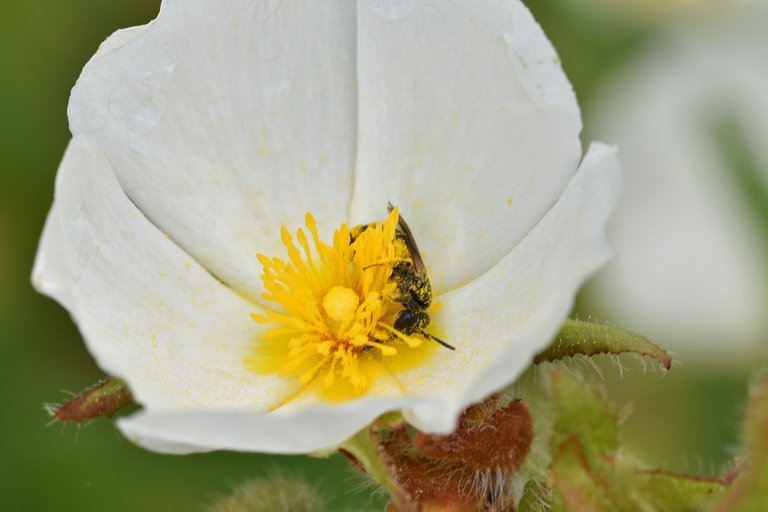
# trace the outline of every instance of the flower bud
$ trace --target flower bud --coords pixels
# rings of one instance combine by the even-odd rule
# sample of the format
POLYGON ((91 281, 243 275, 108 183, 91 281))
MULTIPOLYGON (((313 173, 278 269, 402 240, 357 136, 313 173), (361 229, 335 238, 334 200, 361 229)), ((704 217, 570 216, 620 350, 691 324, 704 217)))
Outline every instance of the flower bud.
POLYGON ((115 377, 103 379, 74 397, 63 405, 51 406, 46 407, 51 415, 61 421, 78 423, 99 417, 111 418, 119 411, 134 402, 132 395, 124 381, 115 377))
POLYGON ((471 423, 483 408, 483 404, 472 406, 462 415, 456 432, 446 436, 420 434, 415 437, 415 444, 421 453, 433 459, 459 462, 475 470, 494 469, 502 469, 506 471, 515 471, 521 464, 530 449, 533 439, 533 427, 531 417, 527 407, 523 401, 515 401, 503 408, 497 409, 484 421, 473 426, 471 423))
POLYGON ((412 435, 407 428, 393 429, 381 447, 395 478, 416 505, 418 510, 447 512, 455 510, 500 510, 511 504, 509 483, 511 475, 519 468, 530 449, 533 438, 532 421, 526 405, 521 401, 516 401, 498 409, 499 397, 495 394, 483 402, 469 407, 461 416, 455 433, 443 436, 418 433, 412 435))
POLYGON ((323 501, 315 489, 306 483, 292 480, 254 480, 243 485, 237 489, 230 495, 220 499, 208 508, 208 512, 271 512, 275 511, 294 512, 319 512, 324 510, 323 501))

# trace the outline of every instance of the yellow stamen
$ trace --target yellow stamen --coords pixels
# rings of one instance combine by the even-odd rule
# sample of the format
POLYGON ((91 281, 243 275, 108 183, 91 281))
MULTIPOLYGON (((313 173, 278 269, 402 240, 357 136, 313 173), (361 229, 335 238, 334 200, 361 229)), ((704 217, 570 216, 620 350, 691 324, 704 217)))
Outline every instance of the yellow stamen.
POLYGON ((390 300, 396 287, 391 278, 394 263, 410 257, 404 244, 396 235, 398 212, 395 208, 383 223, 375 223, 353 230, 354 241, 345 224, 335 231, 332 246, 320 241, 316 221, 310 214, 306 214, 306 227, 310 234, 299 228, 294 238, 285 227, 280 230, 281 239, 287 250, 288 260, 258 256, 263 268, 262 279, 265 290, 262 297, 275 305, 262 312, 251 314, 254 321, 273 326, 260 337, 246 363, 253 371, 294 377, 300 390, 313 389, 329 399, 346 399, 358 396, 370 388, 377 378, 393 378, 393 367, 400 371, 420 364, 432 354, 435 344, 423 343, 421 338, 394 330, 393 323, 403 304, 390 300))

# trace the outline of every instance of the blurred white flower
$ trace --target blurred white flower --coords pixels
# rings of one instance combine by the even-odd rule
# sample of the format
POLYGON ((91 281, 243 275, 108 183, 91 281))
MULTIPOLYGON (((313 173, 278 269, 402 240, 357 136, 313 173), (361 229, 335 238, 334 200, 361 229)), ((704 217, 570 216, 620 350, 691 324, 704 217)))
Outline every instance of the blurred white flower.
POLYGON ((686 23, 692 20, 701 20, 709 18, 718 19, 732 15, 743 8, 759 4, 763 0, 611 0, 579 0, 583 4, 588 4, 589 7, 602 14, 610 13, 614 15, 623 16, 629 21, 635 22, 639 20, 660 23, 686 23))
MULTIPOLYGON (((126 380, 145 411, 119 422, 128 437, 151 449, 178 453, 218 449, 299 453, 334 447, 386 411, 401 410, 412 424, 427 432, 450 432, 461 409, 513 381, 560 328, 579 286, 610 254, 602 231, 617 189, 617 166, 613 149, 596 144, 581 161, 579 109, 553 48, 520 1, 337 1, 165 0, 157 21, 113 34, 86 66, 72 94, 68 113, 73 137, 58 174, 55 200, 42 239, 33 275, 35 285, 70 309, 100 367, 126 380), (457 347, 453 352, 424 339, 420 347, 435 347, 415 363, 388 366, 392 352, 355 323, 355 336, 341 339, 345 321, 365 323, 357 308, 369 305, 341 227, 384 220, 388 200, 399 206, 419 243, 440 309, 429 328, 457 347), (331 348, 308 333, 291 347, 310 341, 317 351, 304 354, 319 366, 312 371, 261 371, 265 334, 280 336, 263 322, 270 309, 287 328, 297 328, 310 317, 330 333, 331 348), (318 220, 317 241, 300 234, 296 242, 338 251, 327 258, 291 253, 291 260, 301 276, 276 292, 272 274, 290 270, 277 261, 293 243, 280 229, 302 226, 307 210, 318 220), (373 374, 333 369, 334 361, 352 368, 370 358, 384 370, 373 374), (354 386, 351 396, 329 398, 321 391, 342 381, 354 386), (343 361, 324 357, 345 343, 350 354, 343 361), (333 229, 342 233, 332 244, 333 229)), ((294 370, 303 363, 287 347, 277 357, 294 370)), ((404 343, 392 342, 400 354, 409 352, 404 343)))
POLYGON ((603 92, 592 132, 621 144, 626 173, 624 192, 611 231, 619 256, 595 282, 594 294, 611 320, 639 330, 667 348, 719 357, 749 355, 765 339, 768 326, 768 257, 766 253, 766 226, 757 222, 754 208, 746 198, 742 164, 734 161, 723 139, 724 125, 735 121, 738 131, 729 135, 743 138, 742 157, 754 160, 755 190, 768 191, 768 63, 765 50, 768 45, 768 12, 763 10, 727 23, 713 23, 667 32, 637 57, 636 61, 603 92))

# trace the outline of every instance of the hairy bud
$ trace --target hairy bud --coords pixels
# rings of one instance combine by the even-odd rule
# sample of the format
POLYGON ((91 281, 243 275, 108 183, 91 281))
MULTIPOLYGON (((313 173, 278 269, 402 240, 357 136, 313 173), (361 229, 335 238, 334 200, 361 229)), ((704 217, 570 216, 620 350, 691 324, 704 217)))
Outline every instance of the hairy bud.
POLYGON ((506 407, 497 409, 483 421, 475 424, 479 409, 484 408, 483 403, 470 408, 463 414, 456 432, 446 436, 439 436, 420 434, 415 437, 415 444, 421 453, 433 459, 460 462, 469 467, 477 470, 492 469, 499 469, 507 471, 515 471, 522 463, 530 449, 533 439, 533 427, 531 417, 527 407, 522 401, 514 401, 506 407))
POLYGON ((78 423, 100 417, 110 418, 123 408, 134 403, 132 395, 124 381, 115 377, 110 377, 102 380, 85 390, 63 405, 55 405, 46 407, 51 415, 61 421, 78 423))
MULTIPOLYGON (((527 406, 520 400, 499 408, 499 396, 493 396, 483 402, 470 407, 462 414, 455 433, 443 436, 411 432, 405 428, 392 430, 382 447, 395 478, 417 506, 414 510, 449 512, 455 510, 505 510, 512 505, 509 486, 510 478, 522 463, 530 449, 533 439, 533 425, 527 406)), ((391 512, 399 509, 390 507, 391 512)))
POLYGON ((256 480, 246 483, 237 489, 230 495, 220 499, 208 508, 208 512, 272 512, 276 511, 289 512, 318 512, 325 510, 322 499, 314 488, 304 482, 291 480, 256 480))

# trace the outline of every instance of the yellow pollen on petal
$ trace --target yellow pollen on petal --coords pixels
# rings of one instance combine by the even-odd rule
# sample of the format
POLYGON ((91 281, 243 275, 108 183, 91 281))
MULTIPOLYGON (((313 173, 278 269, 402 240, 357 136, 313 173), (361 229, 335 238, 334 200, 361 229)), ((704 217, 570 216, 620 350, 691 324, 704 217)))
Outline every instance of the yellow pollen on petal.
POLYGON ((394 320, 404 304, 393 299, 396 286, 392 279, 394 264, 411 256, 397 232, 399 214, 395 208, 383 223, 378 222, 350 229, 344 224, 335 231, 330 245, 320 239, 316 220, 308 213, 305 220, 306 230, 300 229, 293 235, 284 226, 280 231, 281 240, 286 249, 287 259, 257 255, 263 269, 261 278, 265 289, 262 297, 270 303, 269 307, 251 315, 254 321, 267 326, 267 330, 259 337, 245 363, 253 372, 285 376, 294 380, 298 390, 288 401, 309 390, 328 400, 352 399, 369 391, 379 378, 402 385, 394 374, 423 364, 435 352, 436 343, 424 343, 420 335, 406 334, 394 329, 394 320))

